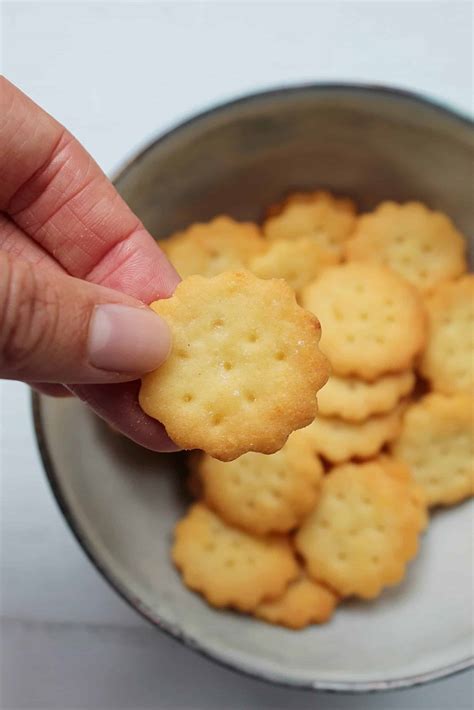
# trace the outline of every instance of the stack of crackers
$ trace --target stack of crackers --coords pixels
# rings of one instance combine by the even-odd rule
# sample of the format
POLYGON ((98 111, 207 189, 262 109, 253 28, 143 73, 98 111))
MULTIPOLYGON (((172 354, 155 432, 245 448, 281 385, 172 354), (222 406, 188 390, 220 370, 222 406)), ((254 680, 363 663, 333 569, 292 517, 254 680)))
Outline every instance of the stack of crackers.
POLYGON ((196 224, 160 244, 184 279, 171 299, 151 306, 170 322, 175 344, 169 362, 143 379, 139 402, 147 413, 163 422, 170 436, 184 449, 201 449, 189 455, 190 489, 197 500, 176 527, 172 557, 186 585, 217 607, 229 607, 293 629, 327 621, 339 603, 350 597, 373 599, 386 587, 401 582, 428 523, 427 508, 457 504, 473 494, 474 276, 466 274, 465 241, 448 217, 419 203, 382 203, 373 212, 358 215, 353 201, 321 191, 295 194, 269 209, 262 226, 221 216, 206 224, 196 224))

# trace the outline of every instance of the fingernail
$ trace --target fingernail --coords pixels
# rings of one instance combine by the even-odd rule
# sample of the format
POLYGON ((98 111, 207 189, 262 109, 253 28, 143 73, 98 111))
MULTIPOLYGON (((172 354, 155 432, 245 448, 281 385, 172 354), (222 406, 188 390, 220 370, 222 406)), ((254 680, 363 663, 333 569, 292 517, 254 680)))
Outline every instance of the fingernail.
POLYGON ((171 334, 167 323, 150 309, 133 307, 116 304, 107 304, 96 307, 91 318, 89 329, 88 354, 90 363, 97 368, 109 371, 133 373, 146 373, 158 367, 168 358, 171 347, 171 334))

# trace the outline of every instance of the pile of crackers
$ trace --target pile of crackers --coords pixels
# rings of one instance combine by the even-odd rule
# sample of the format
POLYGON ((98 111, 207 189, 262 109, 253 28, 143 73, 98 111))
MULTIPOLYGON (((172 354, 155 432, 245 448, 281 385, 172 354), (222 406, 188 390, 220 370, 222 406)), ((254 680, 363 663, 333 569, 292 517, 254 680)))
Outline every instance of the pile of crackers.
POLYGON ((190 488, 196 500, 175 529, 172 557, 186 585, 217 607, 228 607, 292 629, 327 621, 341 602, 350 597, 372 599, 404 578, 408 562, 416 556, 430 507, 454 505, 473 495, 474 276, 467 274, 465 240, 448 217, 419 203, 382 202, 373 212, 358 215, 353 201, 322 191, 294 194, 268 209, 263 225, 238 222, 225 215, 191 227, 160 243, 184 280, 174 297, 155 308, 170 319, 176 344, 169 364, 144 379, 140 399, 143 409, 163 422, 171 436, 184 448, 201 448, 189 455, 190 488))

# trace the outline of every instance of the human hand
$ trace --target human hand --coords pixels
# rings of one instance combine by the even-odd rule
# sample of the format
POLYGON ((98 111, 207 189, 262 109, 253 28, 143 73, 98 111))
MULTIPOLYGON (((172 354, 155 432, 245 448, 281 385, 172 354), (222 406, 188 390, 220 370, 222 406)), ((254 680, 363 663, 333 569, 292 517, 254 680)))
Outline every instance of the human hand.
POLYGON ((151 236, 121 198, 105 175, 73 136, 4 78, 0 77, 0 299, 0 377, 25 381, 50 394, 73 393, 119 430, 141 445, 159 451, 176 449, 159 423, 145 415, 138 405, 138 376, 161 365, 170 351, 171 339, 167 324, 145 305, 158 298, 170 297, 180 279, 151 236))

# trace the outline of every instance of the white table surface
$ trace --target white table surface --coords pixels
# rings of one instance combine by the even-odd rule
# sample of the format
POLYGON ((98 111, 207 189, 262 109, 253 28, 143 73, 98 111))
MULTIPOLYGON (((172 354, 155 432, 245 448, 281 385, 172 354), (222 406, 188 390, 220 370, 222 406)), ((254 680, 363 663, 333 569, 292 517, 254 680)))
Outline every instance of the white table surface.
MULTIPOLYGON (((75 133, 108 173, 113 171, 125 157, 162 129, 215 102, 268 86, 312 80, 352 80, 389 83, 425 92, 467 111, 471 109, 472 4, 465 2, 213 2, 63 2, 4 2, 0 46, 3 72, 75 133)), ((465 674, 421 688, 374 696, 317 695, 273 687, 217 667, 147 625, 113 593, 87 560, 65 524, 47 486, 34 441, 27 387, 13 382, 0 384, 1 410, 1 561, 0 578, 1 646, 0 705, 3 710, 21 708, 118 710, 143 708, 208 710, 302 708, 334 709, 447 708, 454 710, 472 707, 472 675, 465 674)))

